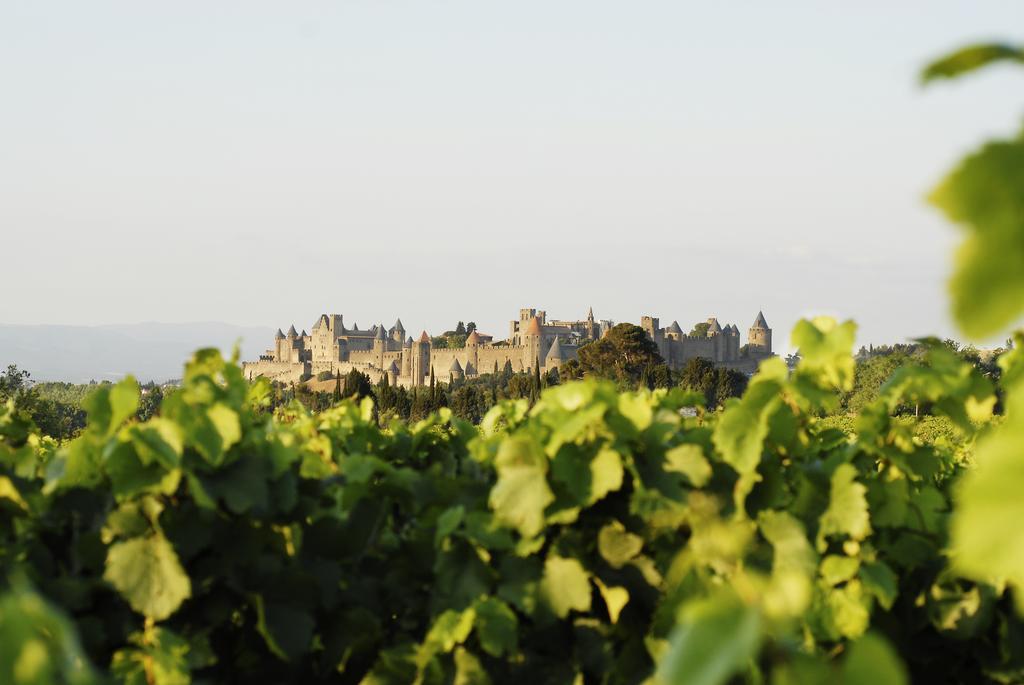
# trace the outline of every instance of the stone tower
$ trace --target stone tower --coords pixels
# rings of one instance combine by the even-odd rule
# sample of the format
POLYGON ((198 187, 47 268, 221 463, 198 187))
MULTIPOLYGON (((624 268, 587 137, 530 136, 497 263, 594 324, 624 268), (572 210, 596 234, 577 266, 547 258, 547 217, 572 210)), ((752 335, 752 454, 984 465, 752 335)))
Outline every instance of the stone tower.
POLYGON ((415 387, 424 385, 424 378, 430 372, 431 354, 431 340, 426 331, 423 331, 418 341, 414 342, 412 348, 412 383, 415 387))
POLYGON ((392 340, 399 343, 403 343, 406 331, 399 317, 390 331, 392 340))
POLYGON ((479 349, 481 342, 480 335, 474 329, 466 339, 465 346, 467 357, 465 372, 468 374, 479 373, 480 369, 479 364, 479 349))
POLYGON ((544 366, 547 370, 558 369, 564 360, 563 353, 560 345, 559 340, 556 336, 548 351, 544 362, 544 366))
POLYGON ((375 364, 378 369, 384 370, 384 354, 386 350, 386 340, 385 329, 381 323, 376 327, 376 331, 373 343, 373 349, 375 364))
POLYGON ((413 350, 413 340, 411 336, 404 341, 402 351, 402 359, 401 376, 412 377, 412 370, 413 366, 412 362, 413 350))
POLYGON ((759 311, 754 323, 748 331, 748 344, 750 351, 760 355, 770 355, 772 351, 772 332, 767 323, 762 312, 759 311))
POLYGON ((524 332, 523 337, 524 355, 523 366, 527 369, 531 369, 536 365, 540 363, 541 353, 542 331, 539 317, 534 316, 529 322, 524 332))

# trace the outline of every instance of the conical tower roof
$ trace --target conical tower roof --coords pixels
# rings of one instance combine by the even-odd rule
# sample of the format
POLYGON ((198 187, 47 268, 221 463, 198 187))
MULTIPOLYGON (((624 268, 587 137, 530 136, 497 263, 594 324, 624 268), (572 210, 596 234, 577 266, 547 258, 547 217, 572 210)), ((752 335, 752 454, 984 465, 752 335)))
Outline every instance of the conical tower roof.
POLYGON ((723 330, 716 317, 713 317, 708 320, 709 326, 708 330, 709 334, 714 334, 721 333, 723 330))
POLYGON ((419 342, 424 343, 430 343, 431 341, 430 337, 426 331, 424 330, 421 335, 419 339, 419 342))
POLYGON ((465 344, 468 346, 475 346, 480 344, 481 339, 479 335, 475 329, 474 329, 467 338, 465 344))
POLYGON ((300 337, 308 337, 308 334, 304 328, 301 333, 300 337))
POLYGON ((411 336, 408 336, 405 342, 405 347, 411 347, 413 343, 413 340, 411 336))
POLYGON ((668 330, 673 333, 682 334, 682 330, 678 322, 679 321, 673 321, 668 330))
POLYGON ((298 334, 294 326, 295 325, 291 325, 288 331, 288 337, 296 337, 298 334))
POLYGON ((388 370, 389 373, 395 376, 400 375, 400 370, 398 366, 396 361, 392 361, 392 362, 388 370))
POLYGON ((752 328, 768 329, 769 327, 766 321, 762 311, 759 311, 752 328))
POLYGON ((405 332, 405 330, 400 318, 397 318, 393 328, 393 330, 405 332))
POLYGON ((285 336, 279 327, 275 335, 275 339, 281 340, 280 339, 285 339, 285 336))
POLYGON ((452 360, 452 362, 448 370, 452 373, 458 374, 463 372, 462 366, 460 364, 457 358, 452 360))
POLYGON ((563 360, 563 354, 560 345, 559 339, 555 337, 554 341, 548 351, 546 358, 547 361, 554 360, 563 360))
POLYGON ((587 316, 588 320, 593 320, 594 316, 592 307, 588 307, 588 312, 587 316))
POLYGON ((540 336, 542 332, 540 321, 539 317, 533 317, 530 321, 526 328, 524 335, 529 336, 540 336))
POLYGON ((381 324, 376 327, 375 338, 377 340, 385 340, 386 338, 385 334, 385 330, 382 324, 381 324))

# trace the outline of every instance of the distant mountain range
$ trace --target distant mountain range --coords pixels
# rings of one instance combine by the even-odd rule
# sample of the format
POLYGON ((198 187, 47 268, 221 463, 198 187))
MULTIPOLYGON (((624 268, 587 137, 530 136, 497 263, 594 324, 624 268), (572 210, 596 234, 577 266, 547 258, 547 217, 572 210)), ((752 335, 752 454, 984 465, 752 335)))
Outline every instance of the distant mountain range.
POLYGON ((181 377, 184 364, 195 350, 204 347, 217 347, 229 355, 236 342, 240 345, 242 359, 252 359, 272 344, 273 328, 239 326, 217 322, 175 323, 144 322, 136 324, 89 326, 59 325, 18 325, 0 324, 0 371, 12 364, 30 372, 33 379, 39 381, 85 382, 117 379, 130 373, 142 382, 151 380, 160 382, 181 377))

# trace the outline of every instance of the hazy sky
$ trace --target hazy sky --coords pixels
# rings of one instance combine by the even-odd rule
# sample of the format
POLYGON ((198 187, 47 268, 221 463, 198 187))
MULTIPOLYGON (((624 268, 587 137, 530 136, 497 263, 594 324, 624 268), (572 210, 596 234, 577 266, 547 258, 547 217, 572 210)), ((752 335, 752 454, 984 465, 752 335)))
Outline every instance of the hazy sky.
POLYGON ((780 344, 798 316, 823 312, 858 320, 863 342, 893 341, 928 333, 951 334, 944 283, 958 234, 922 201, 925 192, 958 157, 989 136, 1014 134, 1024 112, 1024 71, 998 68, 967 81, 920 89, 916 73, 929 59, 969 40, 1024 38, 1024 3, 1007 2, 617 2, 587 1, 136 2, 10 0, 0 3, 0 247, 5 276, 0 322, 84 324, 207 320, 308 328, 320 311, 338 311, 362 327, 401 316, 409 329, 440 331, 462 318, 501 336, 520 306, 536 306, 559 318, 582 316, 591 304, 599 318, 636 321, 647 313, 688 326, 713 314, 746 330, 762 307, 780 344))

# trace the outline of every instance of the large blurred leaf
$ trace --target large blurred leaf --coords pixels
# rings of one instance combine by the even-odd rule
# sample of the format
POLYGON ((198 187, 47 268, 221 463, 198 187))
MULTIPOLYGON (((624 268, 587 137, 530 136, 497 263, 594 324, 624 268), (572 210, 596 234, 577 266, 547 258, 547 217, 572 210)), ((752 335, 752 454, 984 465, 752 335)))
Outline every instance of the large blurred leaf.
POLYGON ((12 685, 52 685, 58 683, 73 685, 92 685, 98 682, 81 649, 76 632, 67 618, 21 582, 16 582, 14 587, 0 597, 0 682, 12 685))
POLYGON ((906 685, 909 681, 905 667, 897 654, 885 639, 869 632, 852 644, 842 667, 842 685, 906 685))
POLYGON ((1015 46, 1003 44, 978 44, 962 48, 931 63, 924 69, 921 76, 922 82, 927 83, 938 79, 958 77, 995 62, 1001 61, 1024 62, 1024 51, 1015 46))
POLYGON ((785 363, 781 359, 773 358, 762 363, 758 373, 751 382, 746 392, 739 401, 729 403, 722 414, 713 434, 714 445, 721 453, 725 461, 731 465, 742 475, 755 471, 760 460, 764 441, 769 431, 769 417, 782 402, 781 389, 787 375, 785 363))
POLYGON ((661 661, 658 671, 658 681, 667 685, 719 685, 744 668, 756 654, 760 640, 761 620, 756 610, 727 595, 693 602, 685 607, 681 613, 678 624, 670 639, 669 647, 661 661))
POLYGON ((530 538, 541 532, 544 526, 544 508, 555 499, 546 481, 546 457, 532 442, 524 438, 510 438, 502 443, 495 460, 495 465, 498 471, 498 480, 491 492, 489 501, 498 519, 505 524, 518 530, 523 537, 530 538))
POLYGON ((856 324, 850 320, 840 324, 830 317, 817 317, 810 321, 805 319, 798 322, 792 331, 792 344, 799 349, 800 357, 798 373, 810 379, 821 387, 839 390, 851 390, 853 382, 855 364, 851 353, 856 335, 856 324))
MULTIPOLYGON (((952 521, 951 531, 954 566, 967 577, 980 580, 1007 579, 1017 586, 1019 595, 1024 589, 1024 464, 1024 414, 1017 412, 1011 414, 999 429, 978 444, 976 456, 976 467, 965 476, 957 492, 955 512, 952 521)), ((1024 597, 1018 596, 1018 602, 1024 607, 1024 597)))
POLYGON ((978 338, 985 337, 999 332, 1024 311, 1024 140, 1018 138, 1008 141, 990 143, 964 160, 930 195, 931 202, 944 211, 949 219, 965 228, 969 234, 957 252, 957 267, 950 284, 954 316, 966 334, 978 338))

